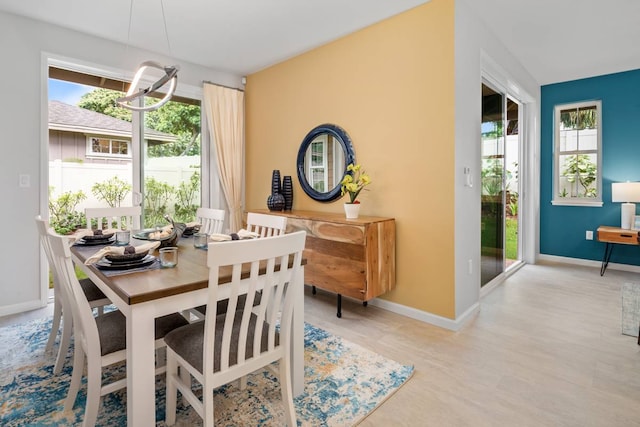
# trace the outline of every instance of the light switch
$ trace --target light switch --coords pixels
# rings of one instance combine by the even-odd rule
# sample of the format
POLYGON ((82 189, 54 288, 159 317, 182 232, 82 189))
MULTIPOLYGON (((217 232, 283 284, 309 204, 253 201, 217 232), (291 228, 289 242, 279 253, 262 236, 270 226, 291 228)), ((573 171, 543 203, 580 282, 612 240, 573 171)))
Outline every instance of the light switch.
POLYGON ((470 188, 473 187, 473 181, 471 173, 471 168, 467 167, 464 167, 463 171, 464 173, 464 184, 465 186, 470 188))
POLYGON ((30 175, 26 174, 20 174, 19 177, 19 187, 23 188, 27 188, 30 187, 30 175))

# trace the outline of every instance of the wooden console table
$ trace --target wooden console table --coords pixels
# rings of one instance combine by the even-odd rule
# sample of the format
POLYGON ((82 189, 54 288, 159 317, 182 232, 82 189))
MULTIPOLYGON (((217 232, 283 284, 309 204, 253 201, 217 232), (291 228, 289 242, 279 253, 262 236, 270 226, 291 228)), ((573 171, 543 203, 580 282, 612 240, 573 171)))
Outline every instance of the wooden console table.
POLYGON ((396 286, 395 250, 395 220, 391 218, 361 216, 357 219, 346 219, 344 213, 327 213, 301 210, 285 211, 253 210, 253 212, 287 216, 287 232, 302 230, 307 232, 306 244, 304 255, 308 262, 305 268, 305 283, 317 287, 337 294, 337 316, 341 318, 341 299, 342 295, 361 300, 366 307, 367 301, 387 292, 396 286))
POLYGON ((597 240, 606 244, 600 271, 600 275, 602 276, 606 270, 610 259, 614 244, 639 245, 639 234, 638 230, 623 229, 619 227, 603 226, 599 226, 597 230, 597 240))

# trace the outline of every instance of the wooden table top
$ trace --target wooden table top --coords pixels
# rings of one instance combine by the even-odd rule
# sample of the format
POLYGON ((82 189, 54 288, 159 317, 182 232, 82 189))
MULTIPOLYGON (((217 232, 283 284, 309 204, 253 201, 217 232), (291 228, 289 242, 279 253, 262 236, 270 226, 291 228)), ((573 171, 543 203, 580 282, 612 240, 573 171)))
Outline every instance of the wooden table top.
MULTIPOLYGON (((205 288, 208 286, 209 270, 207 266, 207 251, 194 248, 192 239, 186 238, 180 238, 178 244, 178 263, 176 267, 167 269, 162 268, 111 276, 107 276, 98 268, 92 265, 86 266, 111 289, 126 302, 130 305, 153 300, 173 295, 205 288)), ((70 251, 82 262, 103 247, 86 247, 72 246, 70 251)), ((132 245, 145 243, 136 239, 132 239, 132 245)), ((157 250, 152 254, 157 256, 157 250)))
MULTIPOLYGON (((202 289, 208 287, 209 271, 207 264, 207 250, 197 249, 193 246, 193 238, 179 238, 178 245, 178 264, 173 268, 162 268, 111 276, 107 276, 99 269, 93 265, 85 266, 92 270, 92 272, 129 305, 150 301, 170 296, 202 289)), ((103 246, 86 247, 72 246, 71 251, 77 257, 79 261, 83 262, 103 246)), ((228 275, 222 270, 219 276, 219 284, 228 283, 231 279, 231 267, 227 267, 228 275)), ((136 239, 132 239, 133 246, 146 242, 136 239)), ((301 264, 306 265, 304 257, 301 264)), ((158 255, 156 250, 153 255, 158 255)))

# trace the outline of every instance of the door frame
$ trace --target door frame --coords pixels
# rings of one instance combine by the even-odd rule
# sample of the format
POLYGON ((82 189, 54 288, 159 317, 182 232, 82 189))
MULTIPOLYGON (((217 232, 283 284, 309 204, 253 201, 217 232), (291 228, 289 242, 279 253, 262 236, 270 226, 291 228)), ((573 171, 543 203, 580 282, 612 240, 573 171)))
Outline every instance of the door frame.
MULTIPOLYGON (((481 70, 480 83, 487 83, 494 89, 499 91, 519 104, 520 147, 519 154, 519 203, 518 240, 520 261, 481 288, 479 280, 480 298, 487 294, 526 263, 535 263, 539 245, 537 236, 539 215, 536 210, 539 205, 539 175, 535 172, 539 171, 539 149, 535 143, 539 125, 537 121, 535 112, 538 107, 533 97, 523 89, 522 85, 512 78, 494 61, 487 54, 483 52, 481 56, 481 70)), ((478 152, 477 164, 481 164, 480 152, 478 152)))

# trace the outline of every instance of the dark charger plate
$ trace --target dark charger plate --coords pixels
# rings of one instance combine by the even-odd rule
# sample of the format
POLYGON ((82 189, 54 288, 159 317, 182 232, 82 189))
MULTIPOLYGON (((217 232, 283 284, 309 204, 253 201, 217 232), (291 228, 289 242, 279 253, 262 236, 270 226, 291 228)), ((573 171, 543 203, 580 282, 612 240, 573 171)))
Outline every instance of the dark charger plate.
POLYGON ((109 261, 114 264, 119 263, 128 263, 141 260, 146 257, 149 251, 144 251, 144 252, 129 254, 115 255, 113 254, 105 255, 105 258, 109 261))
POLYGON ((144 267, 148 266, 152 264, 156 261, 156 257, 152 255, 147 254, 144 258, 133 261, 127 262, 112 262, 105 258, 103 258, 95 264, 96 268, 107 270, 124 270, 136 268, 144 267))
POLYGON ((77 245, 88 246, 105 245, 110 244, 115 242, 115 236, 114 238, 112 234, 112 237, 104 239, 95 239, 89 240, 81 239, 77 240, 75 244, 77 245))
POLYGON ((97 234, 86 236, 85 235, 82 239, 86 241, 103 240, 107 240, 113 237, 115 233, 109 233, 105 234, 97 234))

